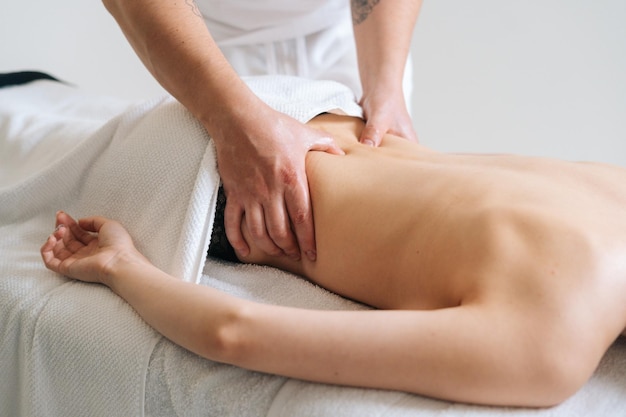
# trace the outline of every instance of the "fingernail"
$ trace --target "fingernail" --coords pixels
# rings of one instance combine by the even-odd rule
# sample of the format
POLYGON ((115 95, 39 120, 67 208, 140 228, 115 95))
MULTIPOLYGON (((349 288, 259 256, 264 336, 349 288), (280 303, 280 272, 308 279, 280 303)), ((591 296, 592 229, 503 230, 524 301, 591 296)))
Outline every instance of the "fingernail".
POLYGON ((60 224, 56 226, 55 231, 55 232, 65 227, 65 225, 64 224, 60 224))
POLYGON ((306 251, 306 255, 309 260, 311 261, 315 261, 316 259, 316 251, 310 250, 308 251, 306 251))
POLYGON ((374 141, 373 141, 369 139, 365 139, 362 143, 365 145, 369 146, 374 147, 375 145, 374 141))

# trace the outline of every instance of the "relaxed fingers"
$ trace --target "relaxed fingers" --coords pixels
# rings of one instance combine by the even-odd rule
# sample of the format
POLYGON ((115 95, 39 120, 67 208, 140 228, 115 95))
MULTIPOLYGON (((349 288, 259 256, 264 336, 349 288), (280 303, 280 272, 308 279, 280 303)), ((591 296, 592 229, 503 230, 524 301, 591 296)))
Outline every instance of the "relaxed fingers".
POLYGON ((57 229, 58 238, 62 241, 64 250, 68 251, 68 253, 74 253, 86 246, 89 242, 84 242, 80 239, 80 235, 84 232, 75 222, 72 222, 68 225, 59 225, 57 229))
POLYGON ((76 240, 85 245, 90 244, 88 243, 96 237, 94 235, 86 231, 69 215, 62 211, 58 211, 56 217, 56 224, 58 229, 61 225, 67 227, 71 232, 76 240))
POLYGON ((64 225, 57 226, 53 236, 57 239, 53 248, 53 252, 54 256, 62 262, 63 261, 85 246, 85 245, 73 239, 71 231, 64 225))
POLYGON ((61 261, 55 256, 54 251, 55 246, 57 242, 57 238, 52 233, 48 238, 41 248, 40 253, 42 257, 44 263, 47 268, 53 271, 58 272, 61 261))

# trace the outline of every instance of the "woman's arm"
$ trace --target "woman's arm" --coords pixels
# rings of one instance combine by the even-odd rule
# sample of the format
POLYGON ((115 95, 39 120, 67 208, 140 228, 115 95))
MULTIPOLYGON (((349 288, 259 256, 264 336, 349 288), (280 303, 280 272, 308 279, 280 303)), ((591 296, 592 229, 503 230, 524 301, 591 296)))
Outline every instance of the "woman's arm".
POLYGON ((361 101, 367 121, 367 125, 360 138, 361 142, 371 141, 377 146, 385 133, 391 133, 416 142, 417 137, 413 128, 411 118, 408 113, 402 86, 403 75, 409 52, 413 31, 421 5, 421 0, 384 1, 374 0, 351 0, 353 24, 357 50, 360 77, 363 88, 363 96, 361 101))
POLYGON ((551 370, 539 361, 528 362, 524 343, 519 343, 520 322, 504 310, 494 314, 471 305, 430 311, 319 311, 260 304, 236 298, 209 287, 183 282, 157 269, 136 250, 129 236, 119 223, 100 217, 82 219, 77 223, 65 213, 58 213, 57 228, 41 248, 43 260, 49 269, 79 280, 105 284, 132 306, 146 322, 172 341, 208 359, 232 364, 249 369, 324 383, 401 390, 452 400, 501 404, 545 404, 556 391, 549 385, 554 377, 544 378, 551 370))
POLYGON ((81 219, 77 222, 64 212, 58 212, 56 218, 57 227, 40 249, 45 266, 53 271, 84 282, 104 284, 129 303, 147 323, 174 342, 196 353, 213 360, 224 361, 222 353, 224 346, 225 332, 246 302, 208 287, 183 282, 163 272, 150 263, 136 248, 125 228, 117 222, 101 217, 92 217, 81 219))
POLYGON ((140 59, 159 82, 200 120, 213 139, 217 149, 219 171, 228 197, 226 212, 226 228, 229 239, 236 250, 245 255, 250 251, 238 228, 243 218, 253 232, 252 239, 266 253, 275 255, 282 252, 295 259, 303 255, 315 260, 315 238, 304 163, 305 154, 311 149, 335 153, 342 153, 328 136, 273 110, 252 93, 223 56, 192 1, 158 0, 104 0, 106 7, 116 19, 140 59))

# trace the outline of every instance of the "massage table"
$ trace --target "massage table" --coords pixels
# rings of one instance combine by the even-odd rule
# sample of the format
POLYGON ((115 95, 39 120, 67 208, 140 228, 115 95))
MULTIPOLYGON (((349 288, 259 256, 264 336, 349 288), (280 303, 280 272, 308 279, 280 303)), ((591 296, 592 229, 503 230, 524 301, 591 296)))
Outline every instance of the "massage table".
MULTIPOLYGON (((0 90, 0 416, 259 416, 458 417, 462 416, 559 417, 626 416, 626 342, 620 338, 609 350, 589 382, 571 398, 556 407, 541 409, 490 407, 453 403, 400 392, 333 386, 260 373, 206 360, 168 341, 143 322, 133 309, 106 287, 73 281, 45 269, 38 250, 54 227, 54 213, 61 209, 75 216, 98 214, 118 219, 127 226, 141 251, 159 267, 178 277, 258 302, 317 309, 364 309, 368 308, 340 297, 291 274, 268 267, 236 264, 205 258, 219 179, 212 142, 197 121, 171 97, 138 102, 87 94, 74 87, 51 80, 40 80, 0 90)), ((292 94, 289 85, 276 88, 276 80, 265 79, 252 86, 272 106, 288 113, 293 106, 283 96, 292 94)), ((303 120, 324 109, 299 102, 303 120)), ((338 87, 314 84, 311 95, 338 87)), ((338 109, 352 115, 357 110, 343 102, 338 109)))

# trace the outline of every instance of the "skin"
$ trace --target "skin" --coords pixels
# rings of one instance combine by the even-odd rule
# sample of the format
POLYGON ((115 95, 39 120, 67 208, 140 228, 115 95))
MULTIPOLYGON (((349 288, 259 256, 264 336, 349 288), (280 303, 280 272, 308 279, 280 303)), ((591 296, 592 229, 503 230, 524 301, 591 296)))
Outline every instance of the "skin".
MULTIPOLYGON (((40 250, 47 268, 73 278, 106 285, 132 305, 149 324, 176 343, 207 358, 265 372, 327 383, 401 390, 453 401, 510 406, 547 406, 557 404, 575 393, 590 377, 604 353, 626 326, 626 170, 617 167, 506 155, 467 155, 438 153, 392 135, 385 135, 378 149, 357 143, 365 123, 355 118, 322 115, 310 122, 310 127, 333 135, 346 155, 309 152, 306 163, 318 239, 318 261, 268 255, 250 243, 252 250, 242 261, 276 266, 300 275, 339 294, 379 309, 370 311, 318 311, 259 304, 234 298, 211 288, 184 283, 155 268, 136 249, 120 223, 100 217, 82 219, 77 223, 65 213, 57 214, 57 229, 40 250)), ((244 237, 250 236, 245 220, 241 225, 244 237)))
MULTIPOLYGON (((335 154, 341 153, 330 137, 307 127, 273 110, 252 93, 224 57, 207 28, 194 1, 154 0, 103 0, 104 5, 114 17, 139 57, 158 82, 197 117, 215 142, 219 169, 228 200, 225 215, 225 225, 228 237, 237 252, 244 256, 250 253, 249 243, 270 255, 284 254, 296 260, 304 256, 313 262, 316 258, 316 240, 305 166, 305 156, 311 149, 335 154), (251 235, 244 240, 240 226, 243 218, 251 235)), ((384 132, 391 132, 412 140, 417 140, 400 86, 413 29, 422 2, 413 0, 387 2, 367 1, 351 1, 354 17, 354 29, 363 88, 362 104, 369 126, 364 131, 360 141, 377 147, 384 132)))
POLYGON ((359 137, 359 142, 378 147, 384 134, 389 133, 405 138, 413 142, 419 142, 408 112, 402 88, 403 72, 409 52, 412 34, 422 4, 422 0, 394 1, 364 0, 351 0, 351 6, 354 32, 357 50, 360 77, 364 93, 359 103, 363 107, 366 124, 359 137))

